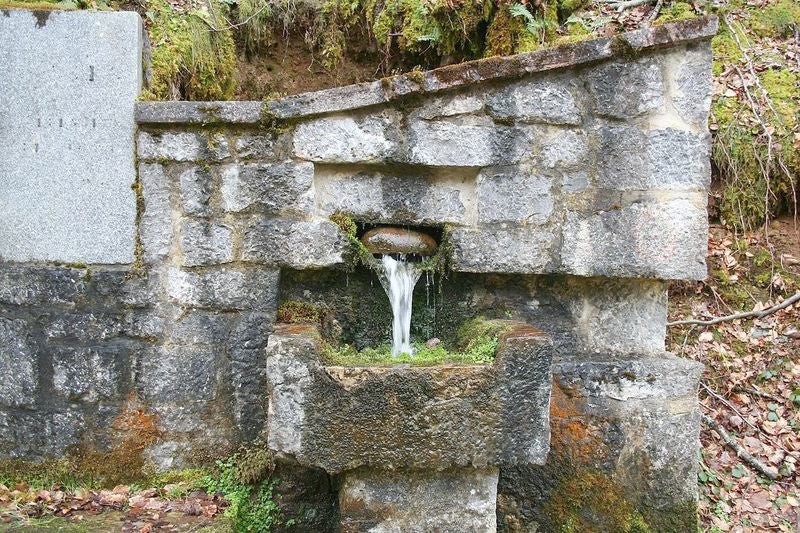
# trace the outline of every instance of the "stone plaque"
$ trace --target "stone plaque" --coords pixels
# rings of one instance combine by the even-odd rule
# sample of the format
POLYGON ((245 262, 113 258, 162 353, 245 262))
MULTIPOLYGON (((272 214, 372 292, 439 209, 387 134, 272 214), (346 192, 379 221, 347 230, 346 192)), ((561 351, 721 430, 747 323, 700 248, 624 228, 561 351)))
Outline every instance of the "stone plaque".
POLYGON ((36 11, 0 9, 0 215, 0 259, 15 261, 55 261, 112 264, 133 262, 134 254, 136 206, 135 194, 131 187, 135 180, 134 105, 142 84, 142 23, 134 12, 90 12, 36 11))

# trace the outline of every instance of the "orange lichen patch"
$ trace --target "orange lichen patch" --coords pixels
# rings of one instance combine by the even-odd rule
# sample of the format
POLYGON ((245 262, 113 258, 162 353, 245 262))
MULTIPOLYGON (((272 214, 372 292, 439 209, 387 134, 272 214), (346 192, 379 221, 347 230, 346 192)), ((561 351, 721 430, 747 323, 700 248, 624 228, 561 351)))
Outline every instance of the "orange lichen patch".
POLYGON ((132 482, 144 477, 145 460, 142 454, 147 447, 157 442, 161 435, 157 425, 157 416, 148 412, 146 407, 138 398, 133 391, 121 408, 120 413, 112 423, 110 432, 111 444, 109 450, 97 450, 92 442, 85 442, 76 452, 77 463, 80 469, 104 485, 110 486, 132 482))
POLYGON ((590 424, 585 408, 585 399, 560 383, 555 376, 552 385, 550 414, 551 422, 551 451, 559 456, 581 464, 589 464, 606 455, 602 437, 597 430, 590 424))

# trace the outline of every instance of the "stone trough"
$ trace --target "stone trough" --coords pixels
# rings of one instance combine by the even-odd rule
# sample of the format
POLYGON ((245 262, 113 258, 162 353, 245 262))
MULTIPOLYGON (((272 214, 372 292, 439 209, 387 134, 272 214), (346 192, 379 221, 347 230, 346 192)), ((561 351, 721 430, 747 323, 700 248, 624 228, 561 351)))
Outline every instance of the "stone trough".
MULTIPOLYGON (((551 378, 552 344, 545 334, 525 324, 508 322, 511 329, 501 336, 493 365, 450 365, 427 367, 355 367, 325 366, 319 334, 315 327, 299 325, 280 326, 272 333, 267 348, 267 371, 270 394, 268 423, 269 447, 281 457, 287 457, 306 466, 319 467, 331 474, 345 474, 346 480, 339 497, 353 506, 353 499, 362 501, 357 513, 359 522, 370 516, 378 524, 387 520, 402 530, 470 530, 478 516, 486 530, 495 525, 495 499, 483 500, 480 514, 455 495, 436 496, 436 510, 426 501, 434 496, 432 487, 443 483, 468 486, 477 478, 491 494, 495 494, 499 467, 544 464, 549 448, 549 409, 551 378), (403 500, 393 501, 392 492, 405 495, 403 500)), ((347 505, 341 509, 343 525, 354 520, 347 505)))

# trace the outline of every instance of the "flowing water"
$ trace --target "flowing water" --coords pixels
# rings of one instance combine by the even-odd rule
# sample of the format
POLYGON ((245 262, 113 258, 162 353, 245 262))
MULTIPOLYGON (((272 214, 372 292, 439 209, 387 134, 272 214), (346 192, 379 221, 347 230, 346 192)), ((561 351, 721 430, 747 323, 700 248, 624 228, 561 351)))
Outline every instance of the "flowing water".
POLYGON ((405 255, 400 254, 397 259, 387 255, 382 256, 380 277, 381 283, 390 301, 393 314, 392 334, 393 332, 392 355, 396 356, 402 353, 413 353, 410 337, 410 329, 413 291, 421 273, 414 263, 406 261, 405 255))

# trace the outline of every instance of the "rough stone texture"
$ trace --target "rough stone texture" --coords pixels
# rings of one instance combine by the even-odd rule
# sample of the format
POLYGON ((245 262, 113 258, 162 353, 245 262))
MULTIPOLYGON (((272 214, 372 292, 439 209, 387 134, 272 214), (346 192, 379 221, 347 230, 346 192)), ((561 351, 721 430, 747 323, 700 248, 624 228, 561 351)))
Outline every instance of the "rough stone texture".
POLYGON ((551 181, 548 177, 534 175, 533 170, 523 167, 513 167, 509 168, 491 168, 481 171, 477 178, 476 193, 478 205, 478 220, 482 223, 507 222, 519 224, 541 224, 546 223, 553 211, 553 199, 551 191, 551 181))
POLYGON ((358 471, 346 474, 340 490, 339 501, 341 518, 339 530, 343 533, 354 533, 366 531, 423 533, 434 531, 442 533, 480 532, 489 533, 496 531, 496 504, 498 473, 496 468, 482 469, 465 469, 441 471, 401 471, 397 472, 376 470, 358 471))
POLYGON ((413 121, 409 127, 407 134, 407 141, 409 149, 408 163, 436 167, 481 167, 491 165, 504 165, 517 163, 531 157, 541 133, 535 126, 519 127, 499 126, 483 116, 474 121, 454 122, 444 120, 440 121, 413 121))
POLYGON ((34 394, 38 383, 37 364, 35 356, 35 347, 30 345, 28 338, 28 324, 23 320, 11 320, 0 316, 0 405, 11 406, 31 406, 35 400, 34 394))
POLYGON ((543 466, 502 468, 498 490, 498 516, 500 528, 518 527, 548 531, 557 529, 567 521, 584 530, 624 530, 614 510, 629 506, 641 515, 653 531, 692 531, 696 529, 697 471, 700 413, 696 397, 702 368, 700 364, 664 353, 648 356, 627 356, 577 353, 555 361, 551 418, 552 440, 547 463, 543 466), (582 508, 579 514, 569 515, 569 505, 559 506, 564 501, 574 501, 576 497, 589 502, 602 502, 600 507, 582 508), (582 485, 583 493, 575 494, 576 483, 582 485))
POLYGON ((244 229, 242 249, 242 260, 296 268, 320 268, 342 262, 341 255, 344 248, 344 238, 336 225, 327 220, 297 221, 282 219, 268 219, 252 218, 244 229))
POLYGON ((302 123, 298 126, 294 139, 295 153, 298 157, 318 162, 341 163, 375 162, 385 159, 393 159, 398 148, 395 130, 398 117, 393 112, 378 116, 370 116, 360 119, 348 117, 337 117, 323 118, 302 123))
POLYGON ((189 132, 139 132, 137 148, 140 158, 146 160, 169 160, 181 162, 209 159, 216 160, 224 159, 230 155, 228 141, 223 135, 213 134, 206 136, 189 132))
POLYGON ((549 438, 547 420, 552 350, 549 339, 536 330, 518 323, 511 331, 502 336, 494 365, 399 368, 366 368, 324 367, 315 329, 302 326, 285 326, 273 333, 267 345, 267 375, 270 391, 269 423, 269 448, 308 466, 318 466, 333 474, 361 467, 440 470, 451 467, 539 464, 547 453, 549 438))
POLYGON ((678 54, 671 54, 671 60, 668 64, 670 68, 669 82, 672 86, 672 104, 683 119, 699 128, 704 129, 707 122, 712 96, 711 86, 707 82, 711 74, 711 50, 708 46, 689 45, 686 50, 678 54))
POLYGON ((494 117, 500 119, 510 119, 523 122, 541 122, 549 124, 560 124, 577 125, 581 123, 583 113, 573 91, 577 91, 577 84, 561 78, 519 82, 509 86, 490 98, 487 103, 488 112, 494 117))
POLYGON ((710 184, 710 137, 707 133, 697 134, 672 128, 658 129, 646 132, 632 126, 603 126, 598 132, 601 157, 598 162, 597 186, 606 189, 633 190, 663 189, 678 190, 705 190, 710 184))
POLYGON ((558 251, 553 249, 557 242, 552 228, 541 226, 516 227, 512 226, 507 229, 501 226, 489 226, 478 229, 456 228, 450 235, 454 251, 453 263, 456 270, 467 272, 539 273, 543 273, 554 270, 553 263, 558 251))
POLYGON ((208 216, 211 212, 211 208, 210 203, 213 190, 212 176, 209 172, 198 167, 191 167, 180 174, 179 179, 181 202, 183 210, 186 214, 197 216, 208 216))
POLYGON ((145 262, 151 263, 166 258, 170 251, 172 232, 172 214, 169 182, 162 165, 158 164, 141 164, 139 168, 139 176, 142 192, 144 211, 141 215, 139 226, 139 234, 143 250, 143 258, 145 262))
POLYGON ((204 221, 184 220, 181 226, 181 247, 183 254, 183 266, 195 266, 221 264, 230 262, 233 258, 233 249, 232 230, 229 226, 204 221))
POLYGON ((0 136, 0 177, 0 259, 19 261, 38 260, 113 264, 133 262, 136 206, 131 187, 135 179, 134 156, 134 107, 141 85, 142 24, 139 16, 131 12, 46 11, 37 14, 24 10, 6 9, 0 19, 0 136))
POLYGON ((315 193, 320 213, 328 216, 337 212, 346 212, 361 220, 372 222, 414 223, 419 224, 446 223, 463 224, 467 222, 474 173, 450 171, 440 172, 418 172, 403 174, 376 173, 369 170, 354 168, 349 170, 324 168, 318 170, 315 179, 315 193))
POLYGON ((314 204, 314 165, 310 163, 287 163, 232 165, 223 168, 221 188, 223 207, 226 211, 241 212, 253 207, 261 211, 304 215, 313 213, 314 204))
POLYGON ((703 197, 692 200, 678 198, 659 203, 635 203, 619 209, 586 215, 580 213, 568 212, 564 227, 561 259, 565 271, 580 275, 615 277, 624 276, 631 272, 638 272, 642 277, 704 279, 706 275, 705 257, 707 246, 707 217, 703 197))
POLYGON ((189 271, 170 267, 167 273, 166 287, 169 297, 180 305, 192 307, 203 307, 225 309, 274 309, 279 273, 277 269, 260 267, 219 268, 189 271))
POLYGON ((596 111, 599 115, 622 119, 633 118, 658 109, 664 105, 664 83, 659 63, 648 58, 635 61, 615 61, 590 69, 585 77, 589 91, 593 98, 596 111))

